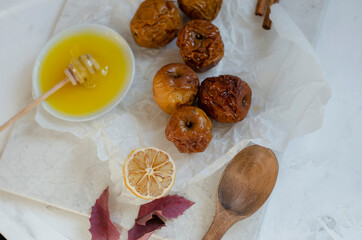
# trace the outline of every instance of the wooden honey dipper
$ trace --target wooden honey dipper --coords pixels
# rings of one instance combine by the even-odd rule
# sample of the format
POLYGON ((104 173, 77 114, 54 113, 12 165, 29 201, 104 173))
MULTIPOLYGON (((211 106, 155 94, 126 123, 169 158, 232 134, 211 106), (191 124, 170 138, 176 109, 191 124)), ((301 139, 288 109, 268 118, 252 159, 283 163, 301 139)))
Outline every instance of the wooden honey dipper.
POLYGON ((78 84, 84 84, 90 77, 90 76, 95 74, 95 72, 101 70, 100 66, 97 62, 89 53, 85 55, 81 55, 77 58, 72 59, 69 64, 67 69, 64 71, 67 77, 61 81, 52 88, 46 92, 23 109, 2 125, 0 127, 0 132, 1 132, 13 123, 18 119, 31 110, 50 96, 69 82, 74 86, 78 84))

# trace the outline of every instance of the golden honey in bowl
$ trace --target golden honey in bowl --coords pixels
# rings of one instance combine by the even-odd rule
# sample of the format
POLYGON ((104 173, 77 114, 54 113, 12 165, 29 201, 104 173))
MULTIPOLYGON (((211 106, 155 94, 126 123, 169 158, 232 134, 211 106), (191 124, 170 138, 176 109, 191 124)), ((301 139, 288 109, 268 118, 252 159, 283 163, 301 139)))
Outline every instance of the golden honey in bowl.
POLYGON ((74 87, 70 82, 53 94, 46 101, 45 105, 58 115, 62 117, 78 120, 86 120, 105 110, 116 103, 126 92, 132 80, 134 68, 133 63, 133 54, 130 59, 130 50, 120 45, 119 40, 115 38, 114 33, 111 34, 96 30, 99 27, 104 28, 106 27, 95 25, 90 25, 91 27, 82 28, 60 37, 50 45, 40 61, 37 73, 38 83, 38 89, 41 95, 50 89, 59 82, 66 77, 64 70, 68 68, 71 60, 79 57, 80 55, 89 54, 97 61, 102 69, 90 76, 84 84, 79 84, 74 87))

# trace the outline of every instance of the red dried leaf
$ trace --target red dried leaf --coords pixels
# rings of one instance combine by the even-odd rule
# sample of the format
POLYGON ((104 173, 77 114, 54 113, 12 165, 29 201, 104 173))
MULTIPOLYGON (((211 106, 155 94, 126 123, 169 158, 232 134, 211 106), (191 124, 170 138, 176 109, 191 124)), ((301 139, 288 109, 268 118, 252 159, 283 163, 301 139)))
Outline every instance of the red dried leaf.
POLYGON ((165 225, 165 221, 168 219, 176 218, 181 215, 189 208, 195 203, 177 195, 170 195, 165 197, 164 197, 143 205, 140 208, 138 216, 135 226, 128 232, 128 240, 147 240, 152 234, 156 230, 161 228, 165 225))
POLYGON ((149 219, 145 225, 140 225, 136 223, 133 228, 128 231, 128 240, 146 240, 151 236, 154 231, 166 226, 163 220, 162 220, 156 216, 155 216, 151 219, 149 219))
POLYGON ((89 220, 91 226, 89 230, 92 235, 92 240, 117 240, 120 238, 120 234, 116 227, 113 224, 110 219, 110 215, 108 206, 109 192, 107 187, 96 201, 95 205, 92 208, 91 216, 89 220))

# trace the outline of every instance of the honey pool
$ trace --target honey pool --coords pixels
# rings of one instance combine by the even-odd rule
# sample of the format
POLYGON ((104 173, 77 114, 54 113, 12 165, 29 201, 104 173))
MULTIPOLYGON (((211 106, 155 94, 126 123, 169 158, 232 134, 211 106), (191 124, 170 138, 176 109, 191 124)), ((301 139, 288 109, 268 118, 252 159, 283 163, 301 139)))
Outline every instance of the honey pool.
POLYGON ((44 93, 66 77, 64 71, 68 66, 71 60, 83 54, 90 54, 99 64, 102 69, 92 76, 88 83, 81 85, 73 86, 70 82, 63 87, 48 98, 44 104, 50 112, 61 117, 78 119, 85 119, 94 116, 104 111, 117 102, 127 90, 133 77, 133 54, 131 60, 128 45, 128 49, 121 45, 114 33, 101 31, 97 30, 99 26, 93 26, 95 29, 91 27, 86 27, 58 36, 48 47, 39 61, 36 77, 37 83, 35 87, 39 94, 44 93))

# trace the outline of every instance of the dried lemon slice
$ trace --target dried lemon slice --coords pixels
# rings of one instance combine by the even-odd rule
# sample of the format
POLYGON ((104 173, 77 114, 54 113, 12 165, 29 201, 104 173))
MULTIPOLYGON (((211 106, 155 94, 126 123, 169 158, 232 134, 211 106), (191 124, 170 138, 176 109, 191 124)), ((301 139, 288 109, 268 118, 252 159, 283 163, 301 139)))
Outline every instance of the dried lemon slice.
POLYGON ((133 150, 125 161, 123 168, 124 181, 127 187, 132 193, 141 198, 149 200, 164 197, 170 190, 174 183, 176 175, 176 167, 174 162, 170 155, 162 150, 152 147, 144 147, 133 150))

